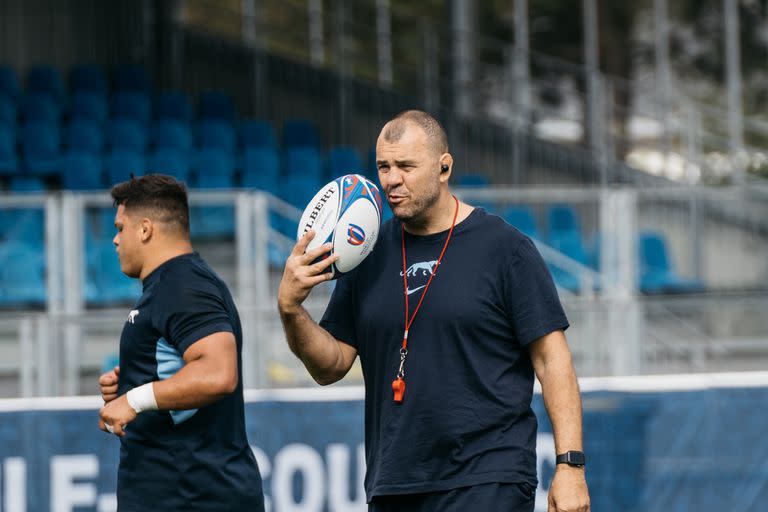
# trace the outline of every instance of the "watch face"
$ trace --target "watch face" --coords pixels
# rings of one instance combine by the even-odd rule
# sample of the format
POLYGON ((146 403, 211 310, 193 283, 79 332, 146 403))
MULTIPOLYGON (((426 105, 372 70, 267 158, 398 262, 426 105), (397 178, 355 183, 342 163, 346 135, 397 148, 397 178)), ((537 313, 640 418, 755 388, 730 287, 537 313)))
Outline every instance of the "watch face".
POLYGON ((575 465, 585 465, 585 457, 584 453, 575 451, 567 451, 568 459, 568 463, 575 465))

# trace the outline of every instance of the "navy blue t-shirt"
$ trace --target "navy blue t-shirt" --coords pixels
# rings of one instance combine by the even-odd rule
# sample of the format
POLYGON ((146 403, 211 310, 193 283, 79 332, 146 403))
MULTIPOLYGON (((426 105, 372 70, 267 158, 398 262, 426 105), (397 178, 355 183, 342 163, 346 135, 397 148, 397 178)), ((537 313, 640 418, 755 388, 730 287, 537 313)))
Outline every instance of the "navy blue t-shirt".
MULTIPOLYGON (((375 250, 356 269, 340 278, 320 325, 338 339, 358 349, 366 387, 365 428, 367 471, 365 485, 368 501, 378 495, 432 492, 491 482, 527 482, 536 486, 536 419, 531 407, 534 373, 526 345, 551 332, 569 327, 549 272, 531 240, 498 217, 477 209, 455 227, 452 239, 410 331, 405 369, 406 392, 402 404, 394 403, 391 384, 396 375, 405 322, 400 222, 394 218, 383 225, 375 250)), ((426 236, 405 235, 410 315, 414 311, 445 241, 448 231, 426 236)))
MULTIPOLYGON (((235 392, 210 405, 195 410, 142 412, 126 428, 126 436, 122 437, 117 492, 120 512, 171 511, 264 511, 261 478, 245 432, 242 378, 235 392)), ((118 394, 122 395, 131 389, 146 383, 170 378, 184 365, 183 354, 195 342, 216 332, 233 332, 237 343, 238 371, 242 376, 242 332, 238 313, 227 287, 198 254, 181 255, 165 262, 144 279, 142 296, 128 315, 120 340, 120 370, 118 394)))

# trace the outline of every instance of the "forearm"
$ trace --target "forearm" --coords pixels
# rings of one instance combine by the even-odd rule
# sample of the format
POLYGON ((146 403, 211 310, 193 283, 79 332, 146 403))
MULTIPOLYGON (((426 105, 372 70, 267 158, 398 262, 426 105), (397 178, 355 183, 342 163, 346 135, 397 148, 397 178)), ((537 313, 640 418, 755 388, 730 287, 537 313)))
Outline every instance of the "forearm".
POLYGON ((561 453, 571 450, 582 451, 582 408, 578 383, 570 354, 567 350, 550 359, 538 369, 537 375, 541 384, 544 403, 553 427, 556 452, 561 453))
POLYGON ((337 340, 329 333, 315 322, 303 306, 279 307, 280 315, 288 344, 293 353, 301 360, 314 380, 322 385, 330 384, 339 380, 345 375, 348 368, 344 361, 344 356, 337 340))
POLYGON ((179 410, 200 408, 215 402, 232 393, 237 387, 238 378, 236 368, 233 376, 231 371, 223 371, 210 368, 203 360, 195 360, 187 363, 175 374, 167 379, 153 382, 153 389, 158 408, 164 410, 172 409, 179 410))

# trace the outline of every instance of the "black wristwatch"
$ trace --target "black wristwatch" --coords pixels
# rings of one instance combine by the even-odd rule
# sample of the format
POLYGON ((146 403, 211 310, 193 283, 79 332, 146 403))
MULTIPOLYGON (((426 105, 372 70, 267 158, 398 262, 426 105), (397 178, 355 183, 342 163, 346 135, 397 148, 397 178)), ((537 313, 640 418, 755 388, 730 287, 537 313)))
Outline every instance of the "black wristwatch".
POLYGON ((558 454, 556 457, 556 464, 567 464, 571 466, 580 467, 585 466, 585 456, 584 452, 580 451, 569 451, 562 454, 558 454))

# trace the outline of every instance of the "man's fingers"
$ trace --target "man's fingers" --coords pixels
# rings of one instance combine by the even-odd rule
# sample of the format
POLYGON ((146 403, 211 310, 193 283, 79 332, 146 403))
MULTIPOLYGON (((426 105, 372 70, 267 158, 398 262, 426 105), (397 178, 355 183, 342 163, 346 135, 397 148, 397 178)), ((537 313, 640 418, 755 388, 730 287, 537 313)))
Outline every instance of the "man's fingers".
POLYGON ((323 282, 330 281, 333 277, 333 273, 326 273, 307 278, 309 285, 313 287, 323 282))
POLYGON ((110 372, 108 372, 101 375, 99 379, 99 384, 102 386, 107 386, 112 385, 117 383, 117 376, 110 372))
POLYGON ((107 403, 117 398, 117 394, 115 393, 111 393, 113 394, 102 394, 103 401, 106 403, 107 403))
POLYGON ((102 418, 99 418, 98 426, 100 430, 105 431, 103 432, 108 432, 106 425, 102 418))
POLYGON ((119 377, 120 366, 115 366, 113 370, 115 374, 115 375, 119 377))
POLYGON ((313 238, 314 238, 315 234, 314 230, 310 230, 301 237, 295 245, 290 255, 299 256, 304 254, 307 246, 313 238))
POLYGON ((119 422, 115 422, 112 426, 112 429, 113 433, 119 437, 123 437, 125 434, 124 429, 125 425, 121 425, 119 422))
POLYGON ((300 260, 303 265, 310 265, 314 261, 319 258, 328 253, 332 250, 333 244, 329 242, 311 250, 307 252, 302 256, 300 260))
POLYGON ((338 255, 332 255, 310 266, 310 275, 316 275, 321 273, 328 269, 334 262, 338 261, 339 257, 338 255))

